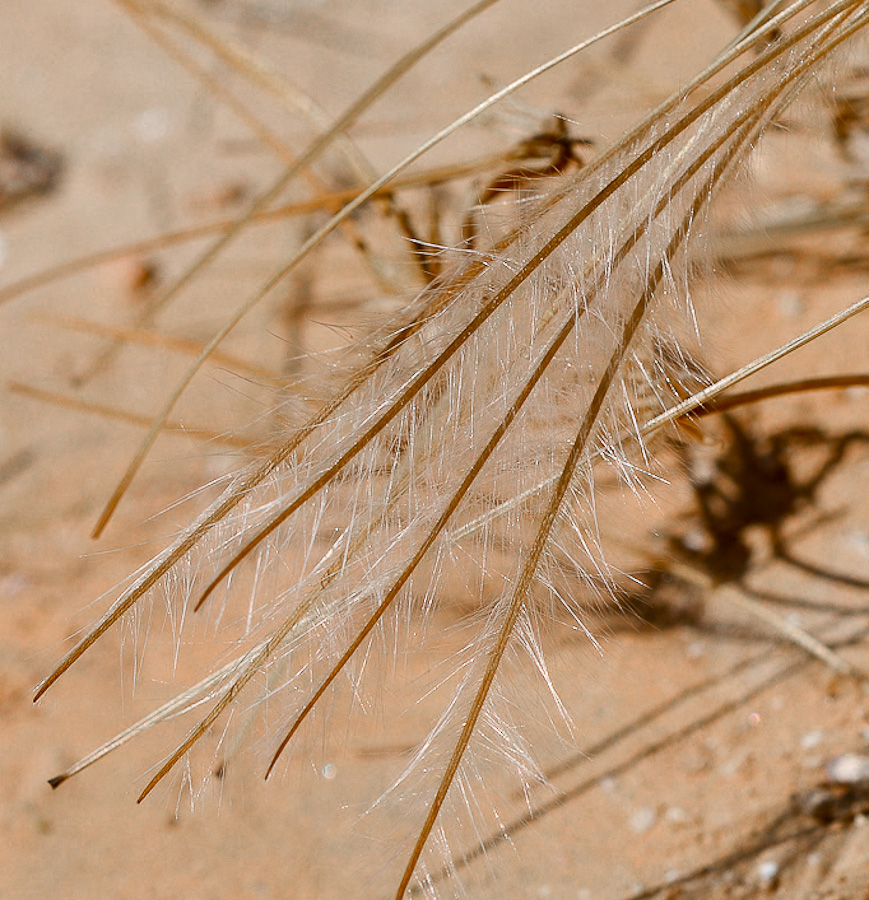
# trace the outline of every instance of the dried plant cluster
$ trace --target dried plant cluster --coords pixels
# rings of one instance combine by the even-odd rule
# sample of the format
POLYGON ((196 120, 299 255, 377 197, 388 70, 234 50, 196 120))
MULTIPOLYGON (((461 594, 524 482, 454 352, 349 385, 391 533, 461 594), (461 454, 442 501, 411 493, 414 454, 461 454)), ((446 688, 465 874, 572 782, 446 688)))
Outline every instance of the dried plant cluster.
MULTIPOLYGON (((469 608, 457 627, 462 645, 437 668, 442 710, 389 794, 408 809, 404 864, 392 895, 461 893, 462 876, 451 862, 453 848, 471 846, 499 827, 499 801, 485 791, 490 768, 506 768, 525 792, 544 779, 526 724, 547 717, 568 734, 571 712, 562 709, 548 669, 545 636, 554 626, 575 630, 596 643, 591 609, 616 604, 624 584, 598 517, 605 483, 618 482, 641 498, 649 482, 666 474, 657 452, 691 417, 738 381, 794 349, 791 345, 716 383, 699 362, 691 285, 708 270, 707 221, 719 195, 735 181, 746 158, 803 89, 828 84, 831 64, 861 33, 869 14, 857 0, 798 0, 747 11, 740 6, 743 28, 698 75, 607 148, 589 148, 558 130, 524 146, 478 189, 478 208, 464 214, 464 241, 452 250, 421 241, 409 246, 406 270, 419 265, 424 288, 366 337, 309 363, 280 400, 281 430, 221 485, 218 497, 130 580, 37 690, 37 699, 96 642, 156 594, 167 596, 176 640, 198 615, 231 636, 233 650, 196 684, 52 781, 57 785, 151 726, 188 713, 191 729, 150 779, 141 796, 188 762, 200 742, 211 743, 204 769, 220 764, 246 728, 269 749, 268 774, 285 754, 309 752, 304 727, 342 686, 364 703, 373 683, 402 677, 401 654, 438 648, 443 610, 461 602, 469 608)), ((354 213, 367 202, 380 202, 383 219, 417 238, 407 215, 389 195, 423 147, 336 210, 214 336, 168 403, 99 523, 102 530, 187 383, 240 319, 337 229, 357 229, 354 213)), ((285 173, 161 298, 164 305, 331 145, 354 155, 345 135, 371 104, 426 52, 492 4, 479 4, 412 51, 289 166, 285 173)), ((160 2, 122 2, 148 30, 169 23, 268 89, 268 75, 197 21, 160 2)), ((518 83, 499 92, 431 142, 431 146, 518 88, 518 83)), ((594 37, 543 68, 564 65, 600 38, 594 37)), ((655 6, 612 28, 612 34, 657 12, 655 6)), ((866 307, 863 300, 821 328, 831 327, 866 307)))

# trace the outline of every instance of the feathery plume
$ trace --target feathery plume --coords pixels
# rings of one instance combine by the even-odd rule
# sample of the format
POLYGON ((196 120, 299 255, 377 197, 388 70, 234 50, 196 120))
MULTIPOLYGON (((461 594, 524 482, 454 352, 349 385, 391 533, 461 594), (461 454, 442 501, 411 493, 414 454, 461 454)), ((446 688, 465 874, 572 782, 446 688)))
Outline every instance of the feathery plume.
POLYGON ((225 596, 242 567, 255 569, 247 629, 238 654, 186 692, 54 780, 58 784, 152 724, 205 705, 207 711, 145 786, 145 797, 235 704, 251 683, 267 681, 271 707, 281 698, 281 725, 267 774, 339 677, 361 684, 372 641, 429 640, 426 622, 445 600, 440 584, 458 570, 485 602, 472 618, 473 636, 451 665, 453 692, 437 723, 394 789, 422 798, 413 844, 395 893, 400 899, 415 882, 431 894, 448 842, 446 825, 478 835, 492 804, 477 798, 480 760, 506 762, 526 783, 540 777, 517 712, 511 681, 527 663, 551 687, 539 633, 556 616, 595 639, 561 573, 566 558, 589 591, 606 603, 614 580, 596 522, 597 468, 605 464, 636 491, 656 465, 647 429, 698 391, 705 379, 691 358, 691 280, 702 260, 702 227, 710 202, 736 171, 762 133, 837 47, 867 24, 867 12, 856 0, 822 4, 801 0, 761 16, 699 76, 615 145, 574 175, 551 175, 509 207, 510 218, 482 210, 481 241, 415 299, 401 315, 352 351, 357 361, 318 412, 288 436, 278 449, 236 474, 218 499, 142 571, 38 688, 38 698, 99 638, 157 587, 174 580, 179 621, 225 596))

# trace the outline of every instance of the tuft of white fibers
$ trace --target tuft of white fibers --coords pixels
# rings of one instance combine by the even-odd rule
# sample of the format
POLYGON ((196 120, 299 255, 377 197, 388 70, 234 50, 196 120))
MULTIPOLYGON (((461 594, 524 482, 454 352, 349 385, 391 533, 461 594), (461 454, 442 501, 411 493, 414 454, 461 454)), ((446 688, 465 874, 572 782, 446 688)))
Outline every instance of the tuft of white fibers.
POLYGON ((243 612, 234 621, 236 654, 202 681, 57 779, 77 772, 152 724, 194 709, 200 719, 143 790, 145 796, 213 727, 224 745, 223 721, 230 715, 261 717, 272 742, 269 769, 295 744, 296 731, 343 682, 364 706, 367 669, 398 659, 400 648, 437 645, 437 618, 463 582, 473 608, 463 622, 464 648, 442 663, 444 709, 388 796, 406 807, 409 833, 397 898, 416 883, 426 892, 463 891, 449 849, 471 846, 499 827, 497 795, 487 787, 493 767, 511 771, 525 794, 543 778, 527 735, 529 718, 570 733, 570 722, 549 676, 541 636, 553 620, 565 620, 595 641, 576 590, 580 584, 601 603, 613 602, 613 576, 595 514, 603 466, 636 492, 657 469, 654 450, 642 438, 645 424, 697 391, 706 381, 690 350, 695 335, 689 284, 703 258, 701 233, 710 202, 735 173, 763 131, 836 47, 867 22, 863 4, 851 0, 830 4, 792 3, 725 50, 709 69, 576 175, 541 179, 533 196, 515 200, 511 225, 504 223, 505 201, 488 224, 482 210, 481 240, 390 323, 351 352, 357 362, 342 374, 331 399, 275 451, 242 469, 217 500, 144 569, 39 688, 40 695, 104 633, 161 585, 173 598, 172 630, 178 635, 202 606, 219 622, 233 581, 245 580, 243 612))

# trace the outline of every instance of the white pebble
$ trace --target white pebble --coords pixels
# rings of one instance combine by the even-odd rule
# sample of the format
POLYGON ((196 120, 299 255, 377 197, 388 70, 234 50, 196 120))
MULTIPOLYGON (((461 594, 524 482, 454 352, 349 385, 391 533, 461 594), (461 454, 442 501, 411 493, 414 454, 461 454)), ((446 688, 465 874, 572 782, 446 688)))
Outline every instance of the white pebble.
POLYGON ((772 860, 761 863, 758 867, 757 871, 759 883, 763 886, 770 886, 776 883, 780 872, 780 867, 778 863, 772 860))
POLYGON ((810 750, 819 746, 822 742, 824 738, 824 732, 821 730, 816 730, 804 734, 800 741, 801 747, 806 750, 810 750))
POLYGON ((869 756, 852 752, 840 755, 828 761, 826 765, 826 775, 829 782, 840 784, 853 784, 869 780, 869 756))
POLYGON ((696 660, 702 658, 706 653, 706 647, 704 643, 699 641, 689 643, 686 649, 686 653, 689 659, 696 660))
POLYGON ((639 834, 644 833, 651 829, 657 819, 657 813, 655 809, 651 807, 644 807, 635 811, 631 817, 630 822, 630 827, 634 832, 639 834))
POLYGON ((687 822, 689 818, 687 811, 680 807, 668 807, 665 812, 665 818, 670 822, 677 824, 679 824, 687 822))

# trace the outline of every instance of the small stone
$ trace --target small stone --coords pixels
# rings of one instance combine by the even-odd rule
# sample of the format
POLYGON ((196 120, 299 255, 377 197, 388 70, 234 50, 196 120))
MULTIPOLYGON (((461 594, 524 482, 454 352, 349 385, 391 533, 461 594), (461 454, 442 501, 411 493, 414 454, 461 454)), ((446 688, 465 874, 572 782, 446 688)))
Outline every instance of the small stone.
POLYGON ((676 824, 681 824, 686 823, 689 819, 687 811, 680 807, 668 807, 665 812, 665 817, 667 821, 676 824))
POLYGON ((869 756, 852 752, 840 755, 828 761, 825 767, 826 775, 828 781, 835 784, 855 784, 869 781, 869 756))
POLYGON ((814 749, 820 745, 824 738, 824 732, 820 730, 816 730, 804 734, 800 741, 800 745, 803 749, 808 750, 814 749))
POLYGON ((778 863, 770 860, 762 863, 758 866, 757 873, 759 883, 763 888, 771 890, 777 886, 780 873, 780 867, 778 863))
POLYGON ((653 826, 657 819, 657 811, 651 807, 644 807, 635 811, 631 817, 630 822, 631 829, 636 833, 640 834, 649 831, 653 826))
POLYGON ((689 659, 696 660, 700 659, 706 655, 706 645, 700 641, 692 641, 686 648, 686 654, 689 659))

